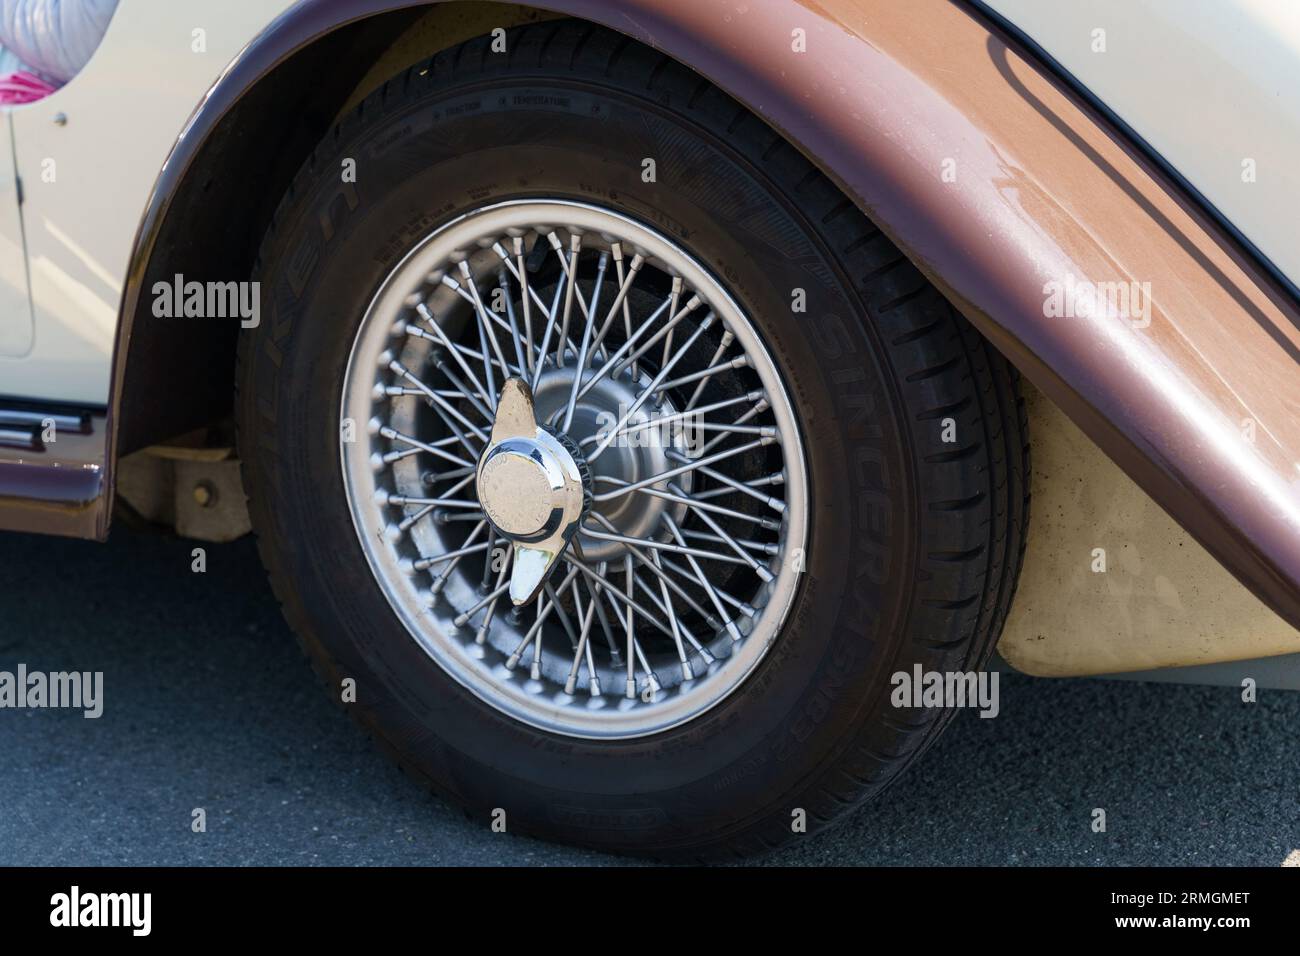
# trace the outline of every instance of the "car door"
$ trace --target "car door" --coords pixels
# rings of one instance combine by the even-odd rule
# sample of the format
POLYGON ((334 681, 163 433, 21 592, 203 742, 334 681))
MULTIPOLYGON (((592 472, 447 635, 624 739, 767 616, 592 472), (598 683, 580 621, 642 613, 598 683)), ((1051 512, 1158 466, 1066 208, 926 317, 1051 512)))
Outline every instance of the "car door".
MULTIPOLYGON (((6 109, 0 117, 0 356, 18 358, 30 351, 33 341, 33 324, 21 213, 21 188, 16 173, 12 135, 11 112, 6 109)), ((0 395, 6 394, 4 366, 0 363, 0 395)))

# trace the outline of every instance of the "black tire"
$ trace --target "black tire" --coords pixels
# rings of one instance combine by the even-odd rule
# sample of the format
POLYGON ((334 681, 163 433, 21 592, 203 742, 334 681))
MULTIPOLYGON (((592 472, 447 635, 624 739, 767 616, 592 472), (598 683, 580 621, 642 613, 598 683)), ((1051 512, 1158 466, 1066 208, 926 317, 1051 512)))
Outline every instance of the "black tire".
POLYGON ((893 710, 889 676, 900 670, 966 671, 982 666, 1000 632, 1023 554, 1028 508, 1026 427, 1016 374, 899 252, 804 156, 737 103, 671 59, 613 33, 574 21, 554 21, 513 30, 506 55, 493 54, 485 37, 441 53, 389 81, 346 117, 304 165, 277 212, 261 253, 264 322, 242 339, 238 374, 240 447, 259 548, 287 618, 334 695, 343 677, 356 679, 357 701, 346 707, 409 772, 488 825, 494 808, 505 809, 508 830, 601 849, 673 859, 711 860, 764 851, 794 840, 793 811, 804 809, 810 834, 879 791, 926 748, 953 714, 948 710, 893 710), (598 201, 658 227, 711 266, 759 327, 796 403, 808 458, 812 527, 802 584, 780 639, 742 686, 702 717, 653 737, 607 743, 549 736, 494 711, 446 674, 412 641, 371 576, 350 519, 337 452, 339 398, 349 345, 377 285, 414 243, 444 221, 487 201, 541 194, 598 201), (356 186, 341 186, 339 170, 349 156, 357 161, 356 186), (644 157, 656 157, 658 182, 641 182, 644 157), (795 287, 806 290, 807 312, 791 313, 795 287), (943 420, 956 422, 956 443, 942 442, 943 420))

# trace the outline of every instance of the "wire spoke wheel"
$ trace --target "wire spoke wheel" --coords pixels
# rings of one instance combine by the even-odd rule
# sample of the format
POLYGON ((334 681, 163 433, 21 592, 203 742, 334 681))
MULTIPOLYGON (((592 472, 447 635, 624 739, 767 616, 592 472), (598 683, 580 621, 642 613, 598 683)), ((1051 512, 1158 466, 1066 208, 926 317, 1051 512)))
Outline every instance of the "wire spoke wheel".
POLYGON ((1011 603, 1028 525, 1028 433, 1015 372, 837 186, 757 115, 661 52, 582 21, 555 19, 512 28, 506 57, 481 36, 412 66, 357 105, 302 168, 267 234, 260 260, 268 319, 240 339, 237 401, 241 457, 258 546, 286 616, 335 697, 406 771, 482 821, 508 811, 510 832, 677 861, 728 860, 798 840, 791 808, 806 809, 809 834, 881 790, 944 728, 952 709, 898 710, 895 675, 978 670, 993 649, 1011 603), (340 183, 338 165, 359 156, 362 175, 340 183))
POLYGON ((367 311, 351 349, 342 398, 340 447, 349 507, 372 571, 411 635, 444 669, 488 704, 543 731, 588 738, 627 738, 656 733, 700 716, 735 689, 776 640, 795 594, 809 517, 805 465, 793 408, 773 362, 753 325, 710 272, 686 250, 659 232, 603 207, 566 201, 525 200, 498 203, 462 216, 426 237, 389 275, 367 311), (583 507, 569 538, 526 602, 512 600, 512 582, 532 574, 513 528, 544 522, 550 508, 536 469, 498 466, 485 486, 484 462, 509 388, 530 398, 534 419, 582 476, 583 507))

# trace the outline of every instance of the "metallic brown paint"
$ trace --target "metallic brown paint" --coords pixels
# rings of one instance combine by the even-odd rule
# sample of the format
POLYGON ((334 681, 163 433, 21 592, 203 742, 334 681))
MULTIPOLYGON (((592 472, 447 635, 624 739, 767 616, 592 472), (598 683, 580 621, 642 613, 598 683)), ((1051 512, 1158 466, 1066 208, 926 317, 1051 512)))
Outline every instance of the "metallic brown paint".
MULTIPOLYGON (((540 7, 605 24, 668 52, 750 106, 822 167, 986 335, 1226 567, 1293 625, 1300 624, 1300 392, 1297 384, 1300 314, 1246 255, 1117 132, 968 8, 949 0, 736 0, 545 0, 540 7), (1150 282, 1153 300, 1151 327, 1135 331, 1114 317, 1046 318, 1043 284, 1071 275, 1089 281, 1150 282), (807 53, 792 52, 792 30, 806 31, 807 53), (947 159, 956 160, 956 182, 940 179, 947 159), (1255 422, 1255 442, 1243 438, 1242 421, 1255 422)), ((145 268, 171 195, 216 122, 248 88, 291 53, 346 21, 414 4, 397 0, 303 0, 249 46, 199 107, 164 170, 144 221, 124 298, 111 408, 121 407, 122 364, 145 268)), ((1097 542, 1079 542, 1081 560, 1097 542)))

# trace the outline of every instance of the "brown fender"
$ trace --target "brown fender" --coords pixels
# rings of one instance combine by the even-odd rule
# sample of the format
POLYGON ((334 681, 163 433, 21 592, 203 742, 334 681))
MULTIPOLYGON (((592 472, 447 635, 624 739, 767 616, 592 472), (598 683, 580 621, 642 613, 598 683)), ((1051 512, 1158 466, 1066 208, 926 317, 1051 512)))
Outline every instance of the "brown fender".
MULTIPOLYGON (((1140 485, 1237 577, 1293 625, 1300 626, 1300 318, 1294 303, 1224 231, 1131 143, 1018 46, 968 7, 950 0, 751 0, 743 4, 685 0, 545 0, 539 7, 605 24, 678 58, 755 110, 828 173, 976 325, 1140 485), (1045 287, 1075 281, 1139 283, 1150 289, 1149 325, 1141 328, 1104 309, 1077 317, 1048 317, 1045 287), (794 51, 795 31, 802 31, 806 52, 794 51)), ((141 231, 124 303, 112 407, 118 408, 124 347, 151 247, 170 195, 220 117, 278 62, 346 21, 414 4, 395 0, 302 0, 245 50, 199 108, 168 163, 141 231)), ((1095 543, 1079 541, 1081 561, 1095 543)))

